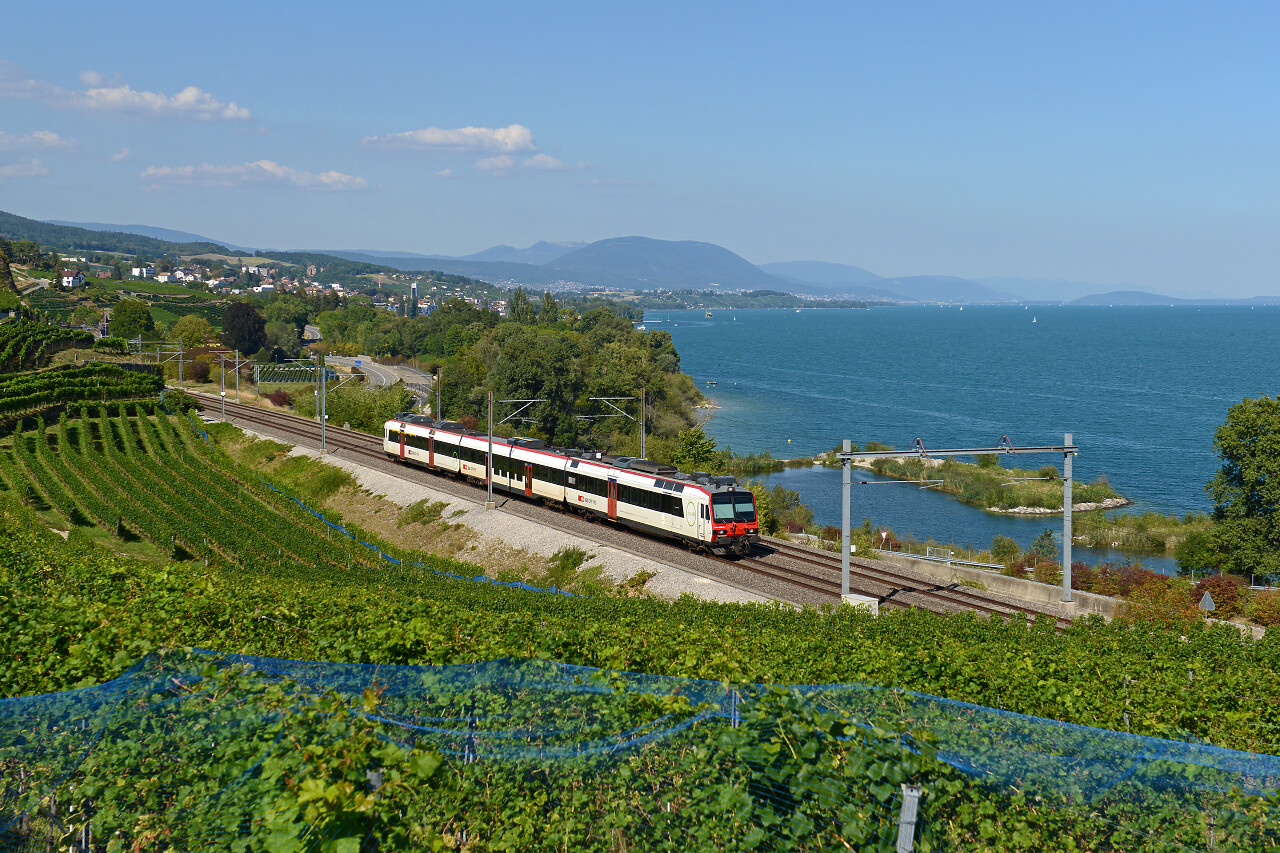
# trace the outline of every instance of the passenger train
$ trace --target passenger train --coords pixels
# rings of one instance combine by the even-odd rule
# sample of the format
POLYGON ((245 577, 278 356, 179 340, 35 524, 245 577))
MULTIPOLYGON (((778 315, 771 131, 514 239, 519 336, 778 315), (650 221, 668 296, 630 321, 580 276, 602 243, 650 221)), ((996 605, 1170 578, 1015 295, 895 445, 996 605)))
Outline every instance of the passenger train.
MULTIPOLYGON (((713 477, 704 473, 686 474, 669 465, 599 453, 550 447, 539 439, 493 437, 493 489, 518 494, 666 538, 676 539, 719 555, 747 556, 759 534, 754 495, 731 477, 713 477)), ((464 428, 462 424, 401 412, 384 424, 384 452, 393 460, 487 482, 488 435, 464 428)))

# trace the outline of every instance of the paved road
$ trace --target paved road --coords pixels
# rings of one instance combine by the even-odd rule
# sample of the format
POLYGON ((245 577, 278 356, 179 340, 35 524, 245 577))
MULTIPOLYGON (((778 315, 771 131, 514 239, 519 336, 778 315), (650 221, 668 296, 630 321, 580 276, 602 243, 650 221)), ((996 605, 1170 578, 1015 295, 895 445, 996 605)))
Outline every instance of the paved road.
POLYGON ((406 387, 421 402, 430 400, 433 377, 429 374, 407 365, 386 365, 376 364, 370 356, 363 355, 356 357, 348 357, 332 356, 325 359, 330 363, 353 367, 359 362, 359 368, 367 376, 370 387, 386 387, 403 380, 406 387))

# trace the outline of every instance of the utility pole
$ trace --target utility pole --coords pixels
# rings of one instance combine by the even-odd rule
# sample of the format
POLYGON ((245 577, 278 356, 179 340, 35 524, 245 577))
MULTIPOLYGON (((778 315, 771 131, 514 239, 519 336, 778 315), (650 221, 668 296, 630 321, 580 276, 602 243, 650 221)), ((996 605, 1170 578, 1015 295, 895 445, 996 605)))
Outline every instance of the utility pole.
POLYGON ((239 360, 238 349, 234 350, 235 356, 235 392, 237 405, 240 401, 239 360))
POLYGON ((220 365, 221 395, 222 421, 226 422, 226 410, 225 406, 226 402, 225 363, 225 355, 220 355, 220 365))
POLYGON ((435 420, 443 420, 442 407, 442 388, 441 384, 442 378, 442 368, 438 366, 435 373, 436 399, 436 409, 433 413, 435 420))
POLYGON ((485 506, 485 510, 492 510, 496 508, 493 495, 493 410, 494 399, 493 390, 488 391, 488 444, 486 460, 487 499, 485 506))
POLYGON ((183 352, 181 342, 179 342, 178 354, 179 370, 179 388, 181 389, 183 385, 183 352))
POLYGON ((326 407, 326 371, 323 353, 317 355, 319 366, 319 395, 320 403, 319 407, 320 419, 321 451, 322 455, 326 454, 326 422, 327 418, 326 407))
POLYGON ((847 454, 851 454, 851 439, 844 439, 842 447, 843 454, 842 459, 842 543, 841 566, 841 584, 842 596, 849 594, 850 578, 850 554, 851 538, 850 521, 851 483, 851 459, 847 454))
MULTIPOLYGON (((1063 544, 1063 602, 1072 602, 1072 506, 1073 500, 1072 461, 1073 453, 1070 448, 1064 451, 1063 544)), ((1066 433, 1064 437, 1064 445, 1068 448, 1073 447, 1072 434, 1066 433)))
MULTIPOLYGON (((1064 453, 1064 464, 1063 553, 1064 557, 1062 602, 1072 603, 1070 561, 1071 557, 1072 491, 1072 458, 1079 448, 1072 443, 1072 434, 1067 433, 1063 446, 1013 446, 1006 434, 994 448, 963 448, 926 450, 921 439, 916 438, 912 448, 906 451, 861 451, 856 454, 852 453, 848 441, 837 457, 848 467, 853 457, 872 459, 881 458, 899 458, 991 454, 1009 454, 1064 453)), ((850 536, 848 510, 850 498, 851 478, 846 474, 843 485, 843 498, 845 509, 843 520, 843 541, 847 544, 850 536)), ((847 573, 842 574, 842 596, 849 594, 847 573)), ((848 557, 847 552, 842 560, 842 568, 848 557)))
POLYGON ((647 458, 646 451, 646 399, 647 395, 646 390, 641 389, 641 407, 640 430, 640 455, 642 459, 647 458))
POLYGON ((491 389, 488 393, 488 450, 486 470, 487 492, 486 510, 491 510, 496 508, 493 496, 493 433, 494 427, 520 415, 523 411, 533 404, 547 401, 543 399, 516 399, 497 401, 504 404, 521 403, 521 406, 496 425, 493 420, 493 412, 494 398, 493 393, 491 389))

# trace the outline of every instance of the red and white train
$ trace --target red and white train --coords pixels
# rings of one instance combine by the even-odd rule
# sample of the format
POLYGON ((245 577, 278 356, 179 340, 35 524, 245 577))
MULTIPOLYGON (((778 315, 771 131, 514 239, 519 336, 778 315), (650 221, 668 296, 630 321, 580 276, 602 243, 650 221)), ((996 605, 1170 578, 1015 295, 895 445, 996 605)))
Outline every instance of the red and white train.
MULTIPOLYGON (((538 439, 493 437, 493 489, 538 499, 553 505, 604 518, 658 536, 681 540, 720 555, 746 556, 759 535, 754 495, 733 478, 681 473, 673 467, 645 460, 550 447, 538 439)), ((465 429, 459 422, 435 421, 428 416, 400 413, 384 424, 384 452, 394 460, 486 482, 488 443, 487 435, 465 429)))

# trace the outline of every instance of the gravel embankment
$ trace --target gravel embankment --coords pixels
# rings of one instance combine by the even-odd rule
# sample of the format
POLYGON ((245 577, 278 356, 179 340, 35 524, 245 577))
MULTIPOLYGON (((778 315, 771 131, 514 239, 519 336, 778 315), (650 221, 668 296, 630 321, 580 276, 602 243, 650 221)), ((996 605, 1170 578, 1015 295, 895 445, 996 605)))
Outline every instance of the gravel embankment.
MULTIPOLYGON (((363 488, 403 507, 424 499, 449 504, 442 515, 452 523, 461 523, 475 531, 481 542, 496 541, 548 557, 563 548, 579 548, 593 555, 592 563, 600 565, 607 576, 620 583, 642 571, 654 573, 644 589, 657 596, 671 600, 687 593, 708 600, 743 603, 779 600, 795 602, 795 590, 778 589, 774 598, 765 587, 756 592, 743 587, 760 587, 756 580, 738 569, 631 533, 500 494, 496 495, 497 510, 484 510, 485 491, 469 484, 340 450, 326 454, 323 461, 349 471, 363 488)), ((319 450, 294 437, 259 425, 235 424, 247 433, 294 445, 292 452, 321 458, 319 450)))

